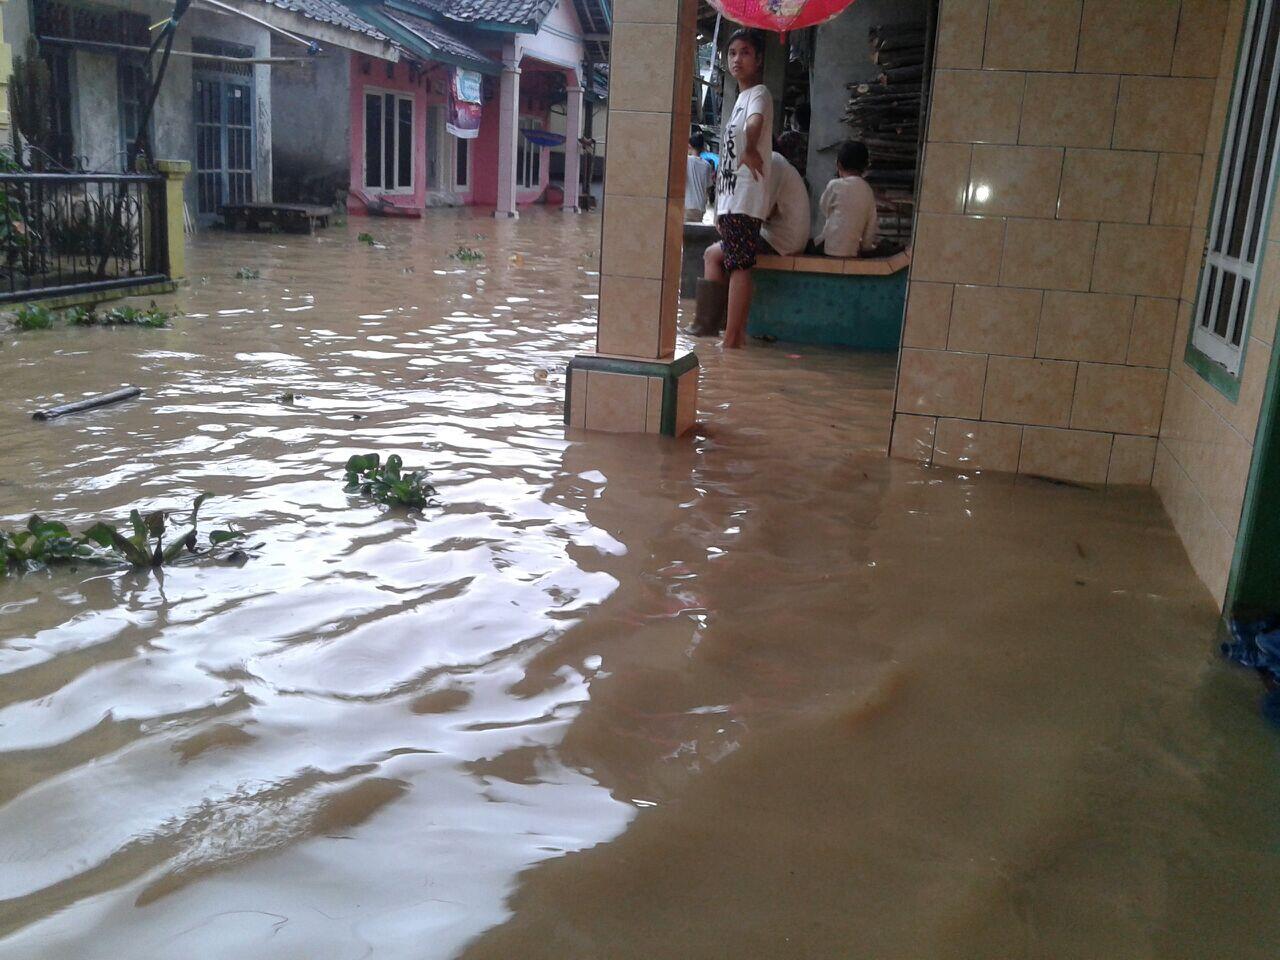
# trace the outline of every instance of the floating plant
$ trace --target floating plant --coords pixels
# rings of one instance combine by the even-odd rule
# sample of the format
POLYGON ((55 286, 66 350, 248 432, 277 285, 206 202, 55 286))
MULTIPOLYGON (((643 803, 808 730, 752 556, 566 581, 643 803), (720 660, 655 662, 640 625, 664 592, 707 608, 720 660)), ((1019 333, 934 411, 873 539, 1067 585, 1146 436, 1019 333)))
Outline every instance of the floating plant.
POLYGON ((57 316, 47 308, 38 304, 24 304, 18 307, 13 316, 13 323, 16 329, 24 331, 51 329, 57 316))
POLYGON ((419 508, 430 505, 437 491, 426 479, 427 471, 415 471, 402 474, 402 459, 397 455, 391 455, 383 465, 377 452, 361 455, 353 455, 347 462, 345 470, 346 493, 359 493, 386 505, 419 508))
POLYGON ((221 546, 244 538, 244 533, 229 527, 209 533, 202 548, 198 534, 198 515, 201 504, 211 495, 205 493, 196 498, 189 518, 183 523, 173 524, 170 511, 154 511, 145 515, 135 509, 130 512, 130 535, 126 536, 115 525, 99 521, 77 537, 64 524, 34 515, 28 520, 26 529, 12 533, 0 532, 0 575, 11 571, 28 572, 56 564, 79 562, 113 563, 122 562, 137 568, 159 567, 173 563, 185 553, 205 557, 221 546))
POLYGON ((373 235, 367 232, 361 232, 357 238, 358 242, 364 243, 373 246, 377 243, 373 235))
POLYGON ((261 278, 260 270, 256 268, 242 267, 236 271, 235 278, 243 280, 255 280, 261 278))
POLYGON ((449 257, 463 262, 470 263, 481 261, 485 259, 485 254, 481 251, 477 249, 463 245, 460 245, 449 257))

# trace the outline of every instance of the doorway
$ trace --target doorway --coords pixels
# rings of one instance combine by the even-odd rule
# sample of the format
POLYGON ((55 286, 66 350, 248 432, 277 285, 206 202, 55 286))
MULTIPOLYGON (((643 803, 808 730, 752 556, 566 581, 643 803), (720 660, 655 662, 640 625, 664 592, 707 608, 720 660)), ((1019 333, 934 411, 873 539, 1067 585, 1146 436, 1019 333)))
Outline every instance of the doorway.
POLYGON ((250 78, 201 74, 195 77, 197 214, 202 225, 215 219, 223 205, 253 202, 254 170, 253 152, 254 129, 252 82, 250 78))

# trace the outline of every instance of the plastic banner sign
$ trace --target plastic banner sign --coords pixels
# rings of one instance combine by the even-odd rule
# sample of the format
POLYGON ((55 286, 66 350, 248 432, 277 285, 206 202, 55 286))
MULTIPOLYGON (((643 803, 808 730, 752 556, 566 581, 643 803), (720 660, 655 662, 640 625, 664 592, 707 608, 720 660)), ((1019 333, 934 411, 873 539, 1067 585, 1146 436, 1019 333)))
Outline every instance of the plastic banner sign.
POLYGON ((449 116, 446 125, 447 131, 454 136, 463 139, 475 139, 479 133, 482 111, 482 75, 478 72, 455 67, 450 86, 449 116))

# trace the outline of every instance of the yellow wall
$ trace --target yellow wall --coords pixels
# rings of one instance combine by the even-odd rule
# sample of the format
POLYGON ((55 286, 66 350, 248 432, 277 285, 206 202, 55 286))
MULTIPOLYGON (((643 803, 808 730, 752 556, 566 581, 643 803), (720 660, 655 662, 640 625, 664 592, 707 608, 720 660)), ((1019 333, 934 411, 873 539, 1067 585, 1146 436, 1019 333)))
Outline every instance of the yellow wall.
POLYGON ((1228 0, 943 0, 937 62, 895 411, 892 454, 944 465, 1032 473, 1087 483, 1151 483, 1203 152, 1215 93, 1228 0))
POLYGON ((0 0, 0 137, 7 141, 9 137, 10 117, 8 95, 8 82, 12 72, 12 51, 10 45, 3 40, 3 29, 4 7, 6 0, 0 0))
POLYGON ((1188 248, 1187 268, 1181 289, 1180 312, 1153 481, 1197 572, 1221 602, 1224 597, 1240 520, 1242 505, 1280 305, 1280 204, 1274 212, 1261 265, 1257 294, 1237 400, 1229 400, 1183 361, 1183 354, 1188 339, 1214 185, 1245 6, 1244 0, 1235 0, 1230 5, 1211 120, 1206 138, 1204 168, 1188 248))

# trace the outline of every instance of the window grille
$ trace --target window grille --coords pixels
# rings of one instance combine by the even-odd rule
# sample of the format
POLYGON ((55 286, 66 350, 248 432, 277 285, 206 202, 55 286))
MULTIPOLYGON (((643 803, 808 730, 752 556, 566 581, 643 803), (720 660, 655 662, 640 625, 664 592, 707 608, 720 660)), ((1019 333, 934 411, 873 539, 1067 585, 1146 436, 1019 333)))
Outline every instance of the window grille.
POLYGON ((1277 95, 1280 91, 1280 58, 1276 57, 1280 34, 1280 0, 1254 0, 1248 12, 1218 173, 1210 230, 1201 272, 1192 345, 1233 375, 1238 375, 1255 289, 1262 241, 1268 217, 1277 152, 1277 95))

